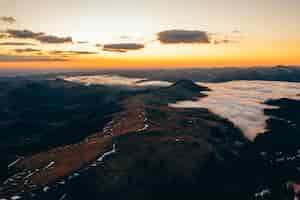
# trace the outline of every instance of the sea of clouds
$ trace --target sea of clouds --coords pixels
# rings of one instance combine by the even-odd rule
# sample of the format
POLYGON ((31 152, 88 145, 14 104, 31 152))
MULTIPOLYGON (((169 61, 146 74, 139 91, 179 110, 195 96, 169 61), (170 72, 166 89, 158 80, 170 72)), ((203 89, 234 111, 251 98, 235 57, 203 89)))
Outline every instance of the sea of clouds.
POLYGON ((216 83, 197 83, 208 87, 212 90, 204 93, 208 95, 207 97, 198 99, 198 101, 183 101, 172 104, 169 106, 184 108, 206 108, 215 113, 231 121, 243 131, 246 137, 252 140, 260 133, 266 132, 266 121, 268 117, 264 115, 263 109, 268 108, 277 108, 263 103, 270 99, 275 99, 286 98, 300 100, 300 83, 268 81, 230 81, 232 82, 216 83))
POLYGON ((62 77, 65 81, 69 81, 79 83, 81 83, 85 85, 103 85, 116 86, 132 88, 147 87, 163 87, 170 86, 172 83, 165 81, 154 81, 143 78, 130 78, 121 76, 113 75, 91 75, 89 76, 68 76, 62 77))
MULTIPOLYGON (((169 106, 184 108, 206 108, 215 113, 231 121, 244 132, 245 136, 251 140, 255 138, 257 134, 262 133, 266 131, 266 121, 268 118, 263 112, 265 108, 277 108, 263 103, 270 99, 275 99, 286 98, 300 100, 300 83, 272 81, 230 81, 232 82, 216 83, 204 83, 200 82, 196 84, 208 87, 212 90, 205 92, 208 96, 206 97, 200 98, 196 101, 183 101, 172 104, 169 106)), ((95 75, 91 76, 83 76, 63 77, 65 81, 70 81, 80 83, 87 85, 103 85, 118 86, 130 88, 164 87, 169 86, 173 83, 169 82, 163 81, 153 81, 142 78, 131 78, 119 76, 103 75, 95 75)))

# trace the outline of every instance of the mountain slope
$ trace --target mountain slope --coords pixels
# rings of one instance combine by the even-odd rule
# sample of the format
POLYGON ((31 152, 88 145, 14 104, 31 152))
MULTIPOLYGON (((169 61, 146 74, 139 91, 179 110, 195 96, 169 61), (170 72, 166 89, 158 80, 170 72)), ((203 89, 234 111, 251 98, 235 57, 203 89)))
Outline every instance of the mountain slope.
MULTIPOLYGON (((215 194, 214 189, 214 183, 219 182, 219 177, 227 174, 227 165, 239 158, 239 153, 242 147, 247 144, 247 140, 243 138, 241 131, 228 121, 211 113, 205 109, 183 109, 168 107, 169 103, 181 100, 197 98, 206 96, 200 93, 209 89, 197 85, 190 81, 180 81, 169 87, 149 90, 127 98, 122 104, 123 110, 112 117, 112 121, 106 125, 103 131, 87 138, 78 143, 57 148, 28 157, 23 158, 14 167, 17 172, 26 172, 19 181, 12 175, 13 183, 18 185, 7 185, 1 190, 5 197, 10 197, 14 195, 19 195, 30 199, 31 194, 37 194, 35 199, 58 199, 66 194, 69 199, 97 198, 128 199, 164 199, 168 197, 175 199, 181 199, 189 195, 204 195, 220 197, 225 193, 215 194)), ((219 185, 222 189, 228 182, 219 185)), ((225 175, 224 180, 228 179, 225 175)))

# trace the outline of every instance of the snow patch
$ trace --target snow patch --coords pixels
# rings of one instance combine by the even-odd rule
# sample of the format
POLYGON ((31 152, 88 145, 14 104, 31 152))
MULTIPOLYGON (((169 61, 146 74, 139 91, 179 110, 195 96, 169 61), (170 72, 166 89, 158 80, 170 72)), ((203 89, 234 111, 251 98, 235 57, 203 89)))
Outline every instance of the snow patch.
POLYGON ((43 170, 46 170, 52 167, 55 163, 56 162, 52 161, 50 163, 43 168, 43 170))
POLYGON ((105 158, 106 157, 112 154, 116 153, 116 144, 113 144, 113 149, 107 152, 106 152, 97 159, 98 162, 102 162, 105 158))
POLYGON ((12 167, 16 164, 22 159, 20 158, 17 159, 8 165, 8 169, 12 167))

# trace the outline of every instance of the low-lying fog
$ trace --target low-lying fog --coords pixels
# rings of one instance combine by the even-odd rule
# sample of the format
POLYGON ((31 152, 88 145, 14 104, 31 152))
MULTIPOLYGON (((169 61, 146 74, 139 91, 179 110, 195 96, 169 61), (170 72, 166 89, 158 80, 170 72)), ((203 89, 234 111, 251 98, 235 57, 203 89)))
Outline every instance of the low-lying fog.
MULTIPOLYGON (((300 88, 300 83, 267 81, 230 81, 232 82, 216 83, 197 83, 197 84, 209 87, 212 91, 205 92, 209 97, 201 98, 197 101, 186 101, 178 102, 175 104, 169 104, 173 107, 200 108, 206 108, 219 115, 230 120, 243 131, 246 136, 250 139, 254 139, 256 135, 265 131, 267 118, 262 111, 266 108, 274 108, 263 103, 270 99, 274 99, 287 98, 300 100, 300 88)), ((162 87, 171 85, 171 82, 159 81, 150 81, 146 79, 138 78, 130 78, 118 76, 100 75, 95 76, 86 76, 64 77, 65 80, 75 82, 82 83, 86 85, 96 84, 103 85, 115 85, 129 87, 143 87, 162 86, 162 87)))
POLYGON ((247 138, 254 139, 256 135, 265 131, 267 117, 264 114, 263 110, 266 108, 275 108, 271 106, 262 103, 270 99, 274 99, 287 98, 300 100, 300 90, 300 83, 265 81, 231 81, 233 82, 217 83, 197 83, 209 87, 212 91, 205 92, 209 97, 201 98, 197 101, 183 101, 170 105, 174 107, 203 108, 201 107, 207 108, 211 111, 231 121, 243 131, 247 138))
POLYGON ((93 75, 89 76, 79 76, 63 77, 64 80, 74 82, 81 83, 87 85, 107 85, 114 86, 133 87, 137 88, 140 87, 159 87, 170 86, 172 83, 164 81, 154 81, 148 80, 144 78, 131 78, 119 76, 101 75, 93 75))

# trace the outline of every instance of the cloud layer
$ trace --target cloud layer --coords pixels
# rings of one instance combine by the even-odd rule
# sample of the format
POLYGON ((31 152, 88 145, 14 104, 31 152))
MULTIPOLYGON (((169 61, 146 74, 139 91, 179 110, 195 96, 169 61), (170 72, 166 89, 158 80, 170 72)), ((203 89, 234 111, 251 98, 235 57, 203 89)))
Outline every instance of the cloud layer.
POLYGON ((18 53, 38 53, 42 52, 38 49, 28 48, 25 48, 21 49, 15 49, 14 51, 18 53))
MULTIPOLYGON (((224 44, 236 42, 234 40, 228 39, 225 37, 216 38, 213 33, 210 33, 206 31, 196 30, 173 29, 171 30, 166 30, 159 32, 154 35, 155 37, 150 40, 140 39, 131 41, 127 41, 134 38, 133 37, 127 36, 121 36, 119 41, 114 42, 110 43, 98 44, 94 45, 94 47, 99 47, 102 51, 124 53, 131 51, 135 51, 143 49, 150 43, 159 41, 162 44, 224 44), (126 40, 127 42, 123 41, 126 40)), ((2 42, 0 42, 0 46, 8 47, 13 46, 38 46, 41 44, 87 44, 90 42, 84 41, 73 41, 73 37, 68 37, 58 36, 50 34, 43 32, 36 32, 29 29, 14 29, 10 28, 6 30, 0 30, 0 38, 2 42)), ((84 55, 97 54, 97 52, 87 51, 74 51, 53 49, 52 51, 48 51, 46 55, 57 55, 61 57, 66 57, 72 55, 84 55)), ((0 21, 5 23, 10 24, 16 23, 16 18, 9 16, 0 16, 0 21)), ((27 48, 25 49, 15 49, 15 53, 35 53, 39 51, 31 48, 27 48)), ((232 34, 237 33, 241 33, 238 31, 233 31, 232 34)), ((41 51, 39 55, 44 55, 41 51)))
POLYGON ((91 76, 79 76, 63 77, 64 80, 74 82, 80 83, 86 85, 103 85, 118 86, 122 86, 128 88, 138 88, 143 87, 141 88, 155 87, 170 86, 172 83, 165 81, 151 81, 147 79, 143 78, 130 78, 122 76, 98 75, 95 75, 91 76))
POLYGON ((179 30, 168 30, 160 32, 157 35, 157 39, 163 44, 170 44, 187 43, 191 43, 206 44, 210 43, 210 41, 208 33, 204 31, 194 30, 181 30, 177 29, 179 30))
POLYGON ((45 62, 64 61, 68 61, 65 59, 59 58, 55 58, 44 56, 26 56, 14 55, 10 55, 0 54, 0 62, 45 62))
POLYGON ((123 53, 129 51, 135 50, 139 50, 145 48, 145 46, 144 44, 136 43, 114 43, 110 44, 105 44, 102 46, 102 50, 104 51, 119 52, 123 53))
MULTIPOLYGON (((175 104, 169 104, 173 107, 188 108, 206 108, 219 115, 230 120, 243 131, 246 137, 252 140, 256 137, 256 135, 265 131, 266 127, 266 121, 268 117, 264 115, 263 110, 267 108, 273 108, 275 107, 264 104, 265 100, 274 99, 287 98, 300 100, 300 83, 299 83, 264 81, 231 81, 233 82, 217 83, 197 83, 200 85, 208 87, 212 90, 205 93, 209 96, 207 97, 201 98, 197 101, 186 101, 178 102, 175 104)), ((86 85, 111 85, 128 88, 162 87, 171 85, 172 83, 164 81, 152 81, 142 78, 131 78, 120 76, 98 75, 93 76, 83 76, 63 77, 64 80, 80 83, 86 85)))
POLYGON ((0 42, 0 46, 35 46, 37 45, 33 43, 21 42, 0 42))
POLYGON ((30 39, 38 41, 42 43, 54 44, 65 43, 72 43, 72 37, 62 37, 51 35, 49 35, 43 32, 35 32, 28 30, 23 30, 9 29, 4 33, 7 34, 7 37, 18 39, 30 39))
POLYGON ((16 23, 16 19, 14 17, 8 16, 1 16, 0 18, 0 22, 1 21, 8 24, 12 24, 16 23))
POLYGON ((97 52, 87 51, 63 51, 58 50, 54 51, 50 51, 49 53, 51 54, 60 55, 88 55, 97 54, 97 52))
POLYGON ((215 45, 222 44, 237 43, 238 43, 238 41, 227 39, 219 39, 221 40, 215 39, 214 42, 215 45))
POLYGON ((263 104, 266 100, 273 99, 287 98, 300 100, 300 96, 296 96, 300 94, 300 83, 299 83, 264 81, 231 81, 233 82, 219 83, 198 83, 208 87, 212 90, 205 93, 209 96, 205 98, 201 98, 197 101, 184 101, 173 104, 170 106, 184 108, 206 108, 219 115, 230 120, 244 132, 245 136, 252 140, 256 137, 257 134, 265 132, 267 116, 265 116, 263 110, 266 108, 275 108, 265 104, 263 104))

